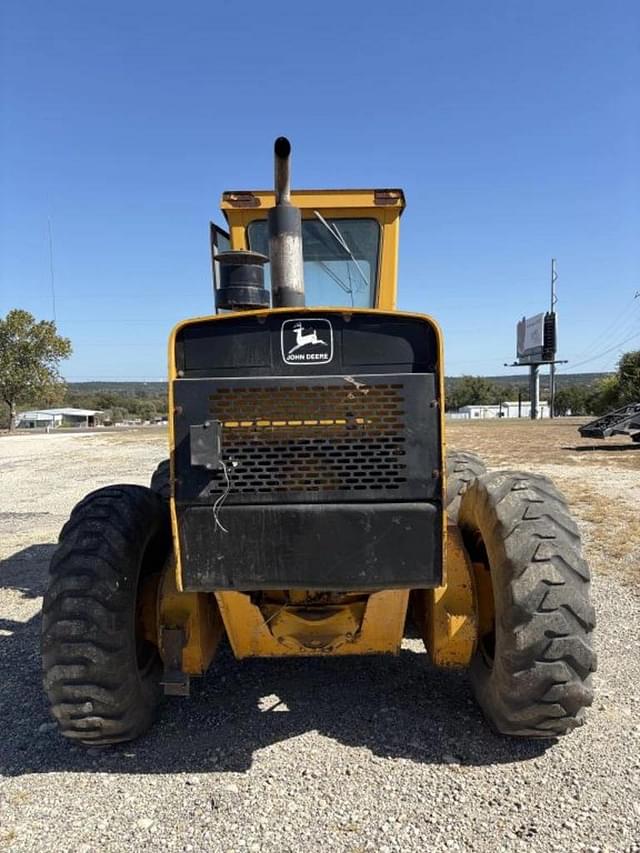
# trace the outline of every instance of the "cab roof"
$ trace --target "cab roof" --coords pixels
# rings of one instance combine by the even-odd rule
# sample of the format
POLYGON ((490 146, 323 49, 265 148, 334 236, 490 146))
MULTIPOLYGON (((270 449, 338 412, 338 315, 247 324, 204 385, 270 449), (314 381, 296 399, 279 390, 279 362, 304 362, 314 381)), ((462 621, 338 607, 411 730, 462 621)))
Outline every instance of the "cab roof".
MULTIPOLYGON (((404 190, 396 188, 370 189, 334 189, 312 190, 291 190, 291 203, 302 210, 322 208, 366 209, 377 208, 398 208, 400 215, 405 207, 404 190)), ((267 210, 275 205, 275 193, 271 190, 239 190, 223 192, 220 206, 223 211, 252 208, 267 210)))

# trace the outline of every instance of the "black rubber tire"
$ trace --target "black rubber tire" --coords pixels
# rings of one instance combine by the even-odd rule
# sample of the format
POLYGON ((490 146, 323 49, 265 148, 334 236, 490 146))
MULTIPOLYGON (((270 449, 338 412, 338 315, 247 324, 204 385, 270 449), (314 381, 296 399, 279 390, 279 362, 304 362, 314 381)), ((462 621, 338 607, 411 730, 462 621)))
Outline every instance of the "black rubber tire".
POLYGON ((157 494, 164 500, 169 501, 170 497, 170 459, 165 459, 160 462, 156 468, 151 478, 150 485, 150 489, 157 494))
POLYGON ((161 695, 160 679, 162 668, 157 648, 139 639, 136 631, 138 592, 142 578, 161 571, 172 544, 167 505, 147 488, 134 485, 120 485, 100 489, 90 494, 75 507, 60 534, 58 546, 51 561, 49 584, 43 604, 42 650, 45 691, 61 733, 88 746, 97 746, 132 740, 152 724, 161 695))
POLYGON ((590 600, 590 572, 581 554, 580 535, 563 497, 548 478, 525 473, 499 471, 476 478, 462 497, 458 522, 473 560, 484 560, 491 572, 495 613, 494 635, 481 643, 471 665, 470 674, 476 699, 493 728, 502 734, 525 737, 549 738, 562 735, 585 722, 585 708, 593 703, 592 675, 597 665, 592 643, 595 615, 590 600))
POLYGON ((446 455, 446 507, 449 517, 455 521, 458 517, 461 498, 471 482, 480 476, 486 473, 486 467, 483 461, 477 454, 467 451, 449 450, 446 455))

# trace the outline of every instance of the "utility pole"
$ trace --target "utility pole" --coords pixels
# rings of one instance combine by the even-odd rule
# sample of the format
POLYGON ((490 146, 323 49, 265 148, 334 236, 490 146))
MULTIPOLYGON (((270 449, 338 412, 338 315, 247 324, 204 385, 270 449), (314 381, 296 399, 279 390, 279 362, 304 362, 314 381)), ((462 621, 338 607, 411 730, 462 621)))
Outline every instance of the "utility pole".
MULTIPOLYGON (((549 363, 550 389, 550 417, 554 416, 556 389, 556 374, 555 365, 568 362, 557 359, 557 340, 555 307, 557 302, 556 289, 557 274, 556 269, 556 258, 551 259, 551 292, 550 311, 527 318, 523 317, 517 324, 517 360, 512 364, 504 364, 505 367, 529 367, 530 418, 535 421, 542 413, 539 400, 540 384, 540 367, 549 363)), ((519 418, 521 414, 521 402, 519 393, 519 418)))
POLYGON ((52 304, 52 318, 55 324, 56 320, 56 305, 55 286, 54 271, 53 248, 53 244, 51 223, 51 219, 47 218, 48 230, 49 259, 50 273, 50 280, 52 304))
MULTIPOLYGON (((554 361, 551 362, 550 367, 550 418, 554 417, 555 396, 556 388, 555 351, 553 357, 554 361)), ((552 257, 551 264, 551 288, 550 311, 553 315, 555 312, 555 306, 557 302, 556 291, 555 287, 557 279, 556 266, 556 259, 552 257)))

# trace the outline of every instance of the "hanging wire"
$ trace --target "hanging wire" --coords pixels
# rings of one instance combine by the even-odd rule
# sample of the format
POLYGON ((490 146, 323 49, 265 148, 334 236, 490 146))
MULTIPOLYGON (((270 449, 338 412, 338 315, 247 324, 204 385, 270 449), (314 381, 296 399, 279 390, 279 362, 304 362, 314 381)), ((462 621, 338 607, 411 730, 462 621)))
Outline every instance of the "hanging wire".
MULTIPOLYGON (((224 473, 226 482, 226 487, 222 494, 217 498, 212 507, 215 524, 223 533, 228 534, 228 530, 221 522, 219 518, 219 513, 225 500, 226 500, 231 490, 231 480, 229 475, 228 466, 221 458, 219 461, 224 473)), ((237 462, 232 461, 228 464, 233 468, 237 467, 237 462)))
MULTIPOLYGON (((636 295, 626 302, 621 310, 610 323, 593 338, 588 345, 581 349, 573 355, 573 359, 579 359, 590 352, 604 340, 611 337, 614 333, 619 334, 625 334, 627 330, 630 330, 630 325, 638 319, 636 312, 640 307, 636 301, 639 291, 636 295), (629 311, 632 305, 634 306, 633 312, 633 316, 629 317, 629 311), (618 329, 621 319, 623 322, 618 329)), ((637 313, 640 314, 640 309, 637 313)))
POLYGON ((577 363, 572 363, 571 367, 573 369, 595 361, 612 352, 622 345, 635 338, 640 337, 640 331, 637 331, 605 350, 589 358, 577 363))

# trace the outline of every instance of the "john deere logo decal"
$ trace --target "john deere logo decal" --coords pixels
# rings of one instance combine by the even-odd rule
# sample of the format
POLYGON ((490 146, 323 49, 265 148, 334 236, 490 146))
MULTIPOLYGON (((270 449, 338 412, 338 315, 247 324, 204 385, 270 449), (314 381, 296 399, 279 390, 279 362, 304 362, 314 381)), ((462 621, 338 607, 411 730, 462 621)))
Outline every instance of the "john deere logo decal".
POLYGON ((294 319, 285 320, 282 325, 281 332, 281 349, 284 362, 288 364, 329 363, 333 358, 333 330, 329 320, 322 318, 305 318, 304 320, 294 319))

